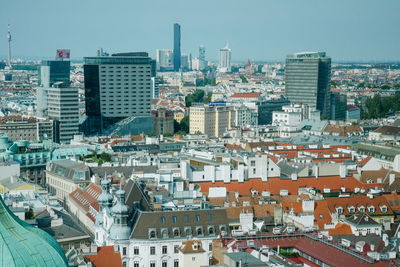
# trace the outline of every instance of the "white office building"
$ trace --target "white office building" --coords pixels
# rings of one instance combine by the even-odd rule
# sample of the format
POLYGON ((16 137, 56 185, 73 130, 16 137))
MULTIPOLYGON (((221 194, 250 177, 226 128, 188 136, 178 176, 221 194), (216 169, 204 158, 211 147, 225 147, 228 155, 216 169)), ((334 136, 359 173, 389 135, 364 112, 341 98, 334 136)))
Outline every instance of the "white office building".
POLYGON ((231 70, 231 50, 228 46, 228 43, 225 47, 220 49, 219 54, 219 66, 218 68, 219 72, 230 72, 231 70))

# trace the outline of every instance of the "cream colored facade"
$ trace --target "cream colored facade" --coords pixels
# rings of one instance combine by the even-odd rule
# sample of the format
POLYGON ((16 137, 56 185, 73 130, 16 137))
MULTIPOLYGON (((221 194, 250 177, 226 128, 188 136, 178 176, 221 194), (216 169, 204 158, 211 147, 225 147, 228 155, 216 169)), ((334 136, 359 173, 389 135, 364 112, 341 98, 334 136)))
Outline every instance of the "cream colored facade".
POLYGON ((178 122, 179 124, 184 117, 185 115, 185 113, 183 112, 178 111, 179 112, 174 112, 174 120, 178 122))
POLYGON ((217 137, 222 136, 225 131, 230 129, 231 123, 231 112, 232 108, 223 106, 224 107, 210 107, 205 105, 203 106, 196 106, 190 107, 190 121, 189 126, 190 130, 190 134, 194 134, 198 133, 205 134, 209 136, 215 136, 217 137))

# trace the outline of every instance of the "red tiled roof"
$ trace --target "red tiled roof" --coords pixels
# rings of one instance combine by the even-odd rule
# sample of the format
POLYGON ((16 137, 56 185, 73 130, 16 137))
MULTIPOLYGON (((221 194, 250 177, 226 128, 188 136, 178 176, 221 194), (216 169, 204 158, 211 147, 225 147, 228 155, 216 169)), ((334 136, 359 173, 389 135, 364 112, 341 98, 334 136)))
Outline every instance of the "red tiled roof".
MULTIPOLYGON (((88 213, 90 212, 90 207, 94 208, 97 211, 99 211, 99 204, 97 199, 99 195, 100 195, 102 191, 100 187, 95 184, 91 183, 83 192, 82 190, 78 188, 69 194, 69 197, 78 205, 82 208, 88 213)), ((93 216, 89 216, 89 218, 93 219, 94 222, 94 220, 93 216)))
POLYGON ((354 105, 347 105, 347 110, 358 109, 360 108, 354 105))
POLYGON ((235 191, 242 195, 251 195, 250 189, 255 189, 259 192, 268 191, 272 194, 280 195, 280 190, 284 189, 288 190, 289 194, 296 195, 298 194, 298 189, 301 188, 310 187, 322 190, 325 188, 329 188, 332 190, 339 190, 343 187, 345 187, 347 191, 354 191, 355 188, 365 189, 374 188, 377 186, 381 186, 381 184, 364 184, 353 177, 340 178, 340 176, 326 176, 317 178, 313 177, 300 177, 296 182, 289 179, 281 179, 277 177, 273 178, 268 178, 268 182, 263 182, 260 178, 250 179, 241 183, 232 180, 230 183, 218 182, 213 183, 211 182, 196 182, 196 184, 200 185, 202 193, 208 193, 210 187, 226 187, 228 192, 235 191))
POLYGON ((122 267, 122 262, 120 252, 114 252, 114 246, 106 246, 102 247, 99 247, 96 255, 84 255, 89 261, 93 263, 94 266, 99 267, 107 267, 111 266, 116 267, 122 267))

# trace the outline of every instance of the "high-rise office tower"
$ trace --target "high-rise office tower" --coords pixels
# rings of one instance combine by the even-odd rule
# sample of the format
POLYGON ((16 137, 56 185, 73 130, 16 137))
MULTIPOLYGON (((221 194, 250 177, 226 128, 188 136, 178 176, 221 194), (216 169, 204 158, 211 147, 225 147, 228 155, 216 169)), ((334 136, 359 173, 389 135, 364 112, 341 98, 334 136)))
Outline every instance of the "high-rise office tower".
POLYGON ((207 63, 205 57, 205 47, 204 45, 200 45, 199 50, 199 68, 200 70, 204 70, 206 67, 207 63))
POLYGON ((321 114, 329 118, 330 116, 330 95, 331 58, 327 57, 325 52, 306 52, 302 53, 298 53, 290 55, 286 58, 285 76, 286 94, 291 103, 306 104, 319 110, 321 114))
POLYGON ((133 116, 151 116, 152 83, 151 78, 155 76, 155 62, 144 52, 136 52, 134 53, 120 53, 105 57, 84 57, 84 74, 85 94, 86 114, 88 118, 87 124, 88 134, 93 134, 102 132, 110 126, 123 119, 133 116))
POLYGON ((70 62, 69 60, 63 61, 65 60, 45 60, 43 61, 42 61, 40 70, 41 76, 41 85, 44 87, 49 87, 53 84, 57 82, 69 82, 70 80, 70 62))
POLYGON ((227 43, 225 47, 220 49, 219 54, 219 72, 230 72, 231 70, 231 50, 228 46, 228 44, 227 43))
POLYGON ((73 136, 79 132, 79 106, 78 88, 74 87, 70 87, 70 82, 55 82, 51 87, 47 88, 47 114, 50 119, 54 120, 55 124, 54 131, 54 141, 58 143, 69 143, 73 136))
POLYGON ((177 23, 175 23, 174 26, 174 47, 173 51, 174 57, 174 71, 179 71, 181 66, 181 32, 180 25, 177 23))
POLYGON ((8 32, 7 36, 8 44, 8 65, 11 69, 11 41, 12 41, 10 29, 10 24, 8 24, 8 32))

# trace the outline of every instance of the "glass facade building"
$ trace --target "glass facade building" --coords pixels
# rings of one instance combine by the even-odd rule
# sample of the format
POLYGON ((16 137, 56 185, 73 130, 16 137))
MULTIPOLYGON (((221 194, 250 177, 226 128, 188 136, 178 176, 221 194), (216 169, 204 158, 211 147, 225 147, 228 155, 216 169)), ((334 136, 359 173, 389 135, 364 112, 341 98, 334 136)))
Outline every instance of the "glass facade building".
POLYGON ((99 57, 84 57, 84 73, 85 95, 86 114, 88 117, 83 128, 86 134, 94 134, 101 133, 106 129, 123 119, 133 116, 150 116, 151 109, 152 87, 152 82, 151 78, 155 76, 156 63, 144 52, 136 52, 132 53, 118 53, 111 56, 99 57))
POLYGON ((59 82, 69 82, 70 80, 70 61, 52 60, 44 60, 46 61, 42 61, 40 73, 41 75, 41 83, 43 87, 51 87, 54 83, 59 82))
POLYGON ((174 71, 179 71, 181 66, 181 32, 180 25, 177 23, 175 23, 174 26, 174 47, 173 51, 174 59, 174 71))
POLYGON ((319 110, 321 114, 329 118, 331 114, 330 104, 331 104, 330 96, 331 58, 326 56, 325 52, 307 52, 305 53, 298 53, 290 55, 286 58, 285 76, 286 94, 291 103, 302 104, 306 104, 319 110))

